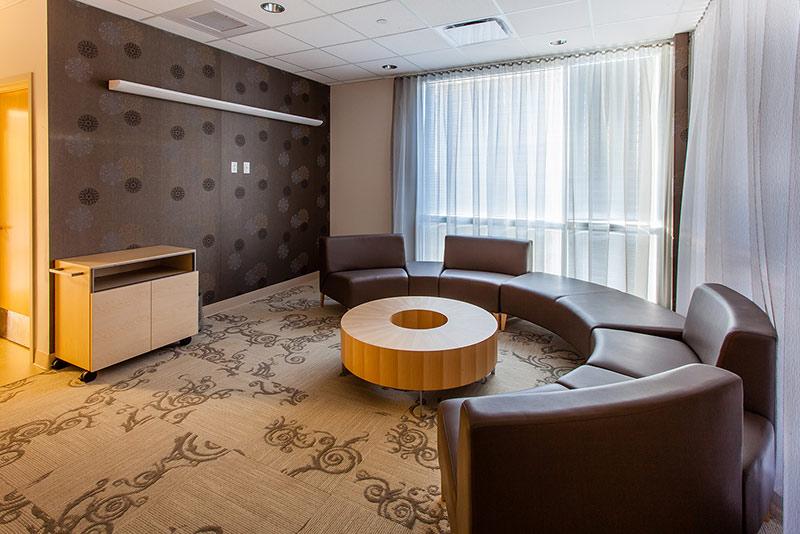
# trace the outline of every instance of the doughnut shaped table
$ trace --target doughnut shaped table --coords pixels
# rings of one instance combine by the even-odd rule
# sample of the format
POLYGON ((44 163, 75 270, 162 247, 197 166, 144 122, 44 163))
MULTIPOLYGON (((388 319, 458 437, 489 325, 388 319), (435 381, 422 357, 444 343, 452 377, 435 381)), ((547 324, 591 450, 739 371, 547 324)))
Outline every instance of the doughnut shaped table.
POLYGON ((358 377, 375 384, 396 389, 421 391, 442 390, 463 386, 482 379, 494 370, 497 359, 497 321, 492 314, 472 304, 444 298, 409 296, 389 298, 367 302, 348 311, 341 319, 342 363, 347 370, 358 377))

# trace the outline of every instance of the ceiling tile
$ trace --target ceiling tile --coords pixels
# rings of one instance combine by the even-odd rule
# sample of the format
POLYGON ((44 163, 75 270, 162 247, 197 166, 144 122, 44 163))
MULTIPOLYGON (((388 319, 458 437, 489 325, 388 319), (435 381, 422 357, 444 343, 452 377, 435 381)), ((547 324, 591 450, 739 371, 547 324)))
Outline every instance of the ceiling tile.
POLYGON ((326 14, 305 0, 280 0, 280 3, 286 8, 284 12, 278 14, 266 12, 259 7, 264 0, 219 0, 226 6, 269 26, 278 26, 325 15, 326 14))
POLYGON ((117 0, 80 0, 85 4, 113 13, 118 15, 136 20, 140 20, 152 16, 153 13, 130 5, 117 0))
POLYGON ((674 31, 675 34, 679 33, 692 31, 696 28, 698 23, 704 12, 702 9, 696 11, 682 12, 677 15, 676 24, 674 31))
POLYGON ((277 58, 295 64, 308 70, 312 70, 344 64, 346 62, 322 50, 316 49, 309 50, 281 56, 277 58))
POLYGON ((710 0, 684 0, 681 11, 685 12, 696 11, 704 11, 710 3, 710 0))
POLYGON ((275 29, 267 29, 229 38, 230 41, 242 45, 260 52, 262 52, 262 56, 273 56, 291 53, 312 48, 312 46, 279 31, 275 29))
POLYGON ((420 67, 425 70, 441 69, 469 64, 469 60, 457 49, 452 48, 443 50, 421 53, 408 56, 407 58, 420 67))
POLYGON ((591 0, 593 21, 594 25, 602 25, 638 19, 643 18, 678 13, 684 0, 591 0))
POLYGON ((318 8, 328 13, 334 13, 381 2, 382 0, 308 0, 318 8))
POLYGON ((495 0, 498 5, 505 13, 509 13, 554 5, 563 3, 569 0, 495 0))
POLYGON ((325 48, 324 50, 341 58, 348 62, 355 63, 394 56, 396 54, 372 40, 361 41, 337 45, 325 48))
POLYGON ((384 59, 361 63, 358 65, 379 76, 391 76, 418 71, 419 69, 417 65, 402 57, 393 57, 384 59), (386 64, 392 64, 397 66, 397 69, 391 70, 386 70, 381 67, 386 64))
POLYGON ((341 21, 365 35, 369 37, 375 37, 424 28, 424 23, 408 9, 397 0, 391 0, 379 4, 371 5, 339 13, 334 16, 341 21), (382 23, 376 22, 379 20, 386 21, 382 23))
POLYGON ((489 17, 501 14, 493 0, 402 0, 405 5, 431 26, 436 26, 489 17))
POLYGON ((595 27, 595 39, 598 44, 604 47, 668 38, 672 37, 677 18, 676 14, 658 17, 654 17, 595 27))
POLYGON ((448 48, 452 45, 435 29, 423 29, 415 31, 380 37, 374 40, 399 55, 407 55, 448 48))
POLYGON ((482 63, 515 59, 523 57, 527 57, 529 53, 527 49, 519 39, 509 39, 507 40, 490 42, 461 47, 459 49, 469 62, 477 64, 482 63))
POLYGON ((292 24, 280 27, 280 30, 296 38, 311 44, 317 47, 321 47, 360 40, 365 37, 346 25, 330 17, 322 17, 292 24))
POLYGON ((516 33, 521 37, 589 26, 590 20, 588 6, 585 0, 581 0, 525 11, 507 15, 507 19, 516 33))
POLYGON ((296 73, 300 76, 328 85, 330 85, 336 81, 326 76, 310 70, 309 70, 296 73))
POLYGON ((251 59, 257 59, 263 57, 262 53, 223 39, 223 40, 208 42, 207 44, 214 47, 231 53, 243 57, 251 59))
POLYGON ((283 70, 287 72, 294 73, 306 70, 303 68, 279 59, 272 57, 274 58, 265 58, 257 60, 260 63, 277 68, 283 70))
POLYGON ((321 69, 317 69, 316 72, 324 75, 338 81, 347 81, 358 80, 375 77, 374 74, 356 65, 341 65, 343 66, 338 66, 321 69))
POLYGON ((193 28, 180 24, 172 20, 160 16, 143 20, 144 23, 169 32, 175 34, 200 42, 209 42, 218 38, 214 35, 197 30, 193 28))
POLYGON ((127 3, 134 5, 138 8, 154 13, 159 14, 183 7, 184 6, 197 2, 199 0, 132 0, 127 3))
POLYGON ((568 30, 533 36, 522 39, 523 44, 527 47, 530 57, 554 55, 580 50, 591 49, 596 48, 593 32, 591 28, 585 28, 574 30, 568 30), (566 44, 558 46, 554 46, 549 43, 560 39, 567 40, 566 44))

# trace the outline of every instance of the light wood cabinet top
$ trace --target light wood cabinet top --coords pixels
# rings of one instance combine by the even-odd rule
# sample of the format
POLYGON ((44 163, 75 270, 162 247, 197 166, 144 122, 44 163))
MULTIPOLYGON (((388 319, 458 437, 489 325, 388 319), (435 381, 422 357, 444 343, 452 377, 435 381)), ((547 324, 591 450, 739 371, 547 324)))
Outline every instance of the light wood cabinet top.
POLYGON ((137 248, 105 253, 74 257, 61 259, 57 261, 81 266, 90 269, 107 268, 145 261, 155 260, 195 253, 194 249, 164 245, 137 248))

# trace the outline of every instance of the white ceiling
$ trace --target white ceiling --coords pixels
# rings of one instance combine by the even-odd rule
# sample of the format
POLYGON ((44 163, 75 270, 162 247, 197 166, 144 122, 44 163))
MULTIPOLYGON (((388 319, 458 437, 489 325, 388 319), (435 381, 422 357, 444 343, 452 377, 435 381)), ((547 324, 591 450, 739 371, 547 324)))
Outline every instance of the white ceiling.
POLYGON ((332 84, 474 64, 554 54, 669 38, 676 33, 693 30, 709 0, 302 0, 278 0, 287 9, 281 14, 266 13, 259 7, 263 0, 216 0, 222 5, 236 13, 262 24, 267 28, 225 39, 167 18, 170 11, 197 4, 198 0, 80 0, 94 6, 323 83, 332 84), (505 21, 512 34, 509 39, 456 48, 440 31, 444 25, 486 17, 498 17, 505 21), (565 38, 566 45, 552 46, 549 42, 565 38), (387 71, 381 68, 385 64, 398 65, 397 70, 387 71))

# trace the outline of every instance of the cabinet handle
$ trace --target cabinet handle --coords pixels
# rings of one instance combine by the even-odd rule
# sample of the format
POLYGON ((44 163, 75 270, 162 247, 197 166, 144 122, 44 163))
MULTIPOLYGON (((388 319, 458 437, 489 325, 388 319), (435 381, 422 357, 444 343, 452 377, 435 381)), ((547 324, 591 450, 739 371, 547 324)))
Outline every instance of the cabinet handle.
POLYGON ((50 268, 49 272, 56 275, 71 277, 75 277, 84 275, 85 273, 81 271, 69 271, 62 268, 50 268))

